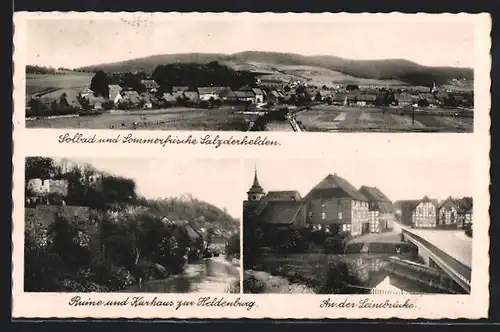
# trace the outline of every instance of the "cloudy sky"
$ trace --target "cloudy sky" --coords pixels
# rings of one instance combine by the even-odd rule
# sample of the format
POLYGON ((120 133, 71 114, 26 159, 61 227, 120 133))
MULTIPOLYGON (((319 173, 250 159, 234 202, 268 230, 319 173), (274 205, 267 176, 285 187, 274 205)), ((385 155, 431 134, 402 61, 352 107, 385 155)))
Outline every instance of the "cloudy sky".
POLYGON ((473 24, 460 18, 444 21, 439 19, 419 23, 413 17, 395 22, 388 20, 367 21, 359 17, 355 19, 338 21, 268 20, 254 20, 238 18, 219 20, 199 20, 189 19, 166 20, 149 16, 126 21, 115 15, 115 19, 29 19, 26 31, 28 64, 73 68, 88 65, 119 61, 158 54, 189 53, 193 52, 208 53, 233 53, 248 50, 286 52, 308 55, 332 55, 353 59, 375 59, 404 58, 424 65, 441 66, 474 67, 474 31, 473 24))

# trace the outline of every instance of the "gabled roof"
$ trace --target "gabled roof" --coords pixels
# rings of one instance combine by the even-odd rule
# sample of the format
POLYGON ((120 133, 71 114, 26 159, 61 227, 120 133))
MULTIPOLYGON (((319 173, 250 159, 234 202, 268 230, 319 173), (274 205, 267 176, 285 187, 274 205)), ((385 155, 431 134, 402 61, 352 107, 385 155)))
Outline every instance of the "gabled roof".
POLYGON ((145 87, 149 89, 158 88, 159 86, 159 85, 156 81, 152 80, 141 80, 141 84, 145 86, 145 87))
POLYGON ((265 94, 263 90, 259 88, 252 88, 253 93, 256 95, 263 95, 265 94))
POLYGON ((473 201, 472 197, 462 197, 464 198, 456 199, 455 202, 458 208, 457 209, 459 213, 466 213, 473 209, 473 201))
POLYGON ((375 101, 376 99, 376 95, 368 94, 362 94, 357 97, 358 100, 363 101, 375 101))
POLYGON ((392 203, 388 197, 382 192, 378 188, 374 187, 362 186, 359 191, 367 198, 370 203, 370 210, 380 211, 382 213, 394 213, 394 207, 392 203))
POLYGON ((359 191, 371 202, 387 202, 392 203, 390 199, 379 189, 375 187, 362 186, 359 191))
POLYGON ((424 203, 429 202, 433 204, 436 208, 439 206, 438 201, 435 199, 430 199, 426 196, 424 196, 424 198, 417 200, 407 200, 401 201, 401 209, 407 209, 414 210, 420 203, 424 203))
POLYGON ((336 175, 330 174, 314 187, 311 190, 306 196, 305 199, 310 198, 326 197, 349 197, 356 200, 364 201, 368 201, 366 197, 362 194, 351 184, 346 180, 336 175))
POLYGON ((224 98, 235 98, 236 96, 236 94, 229 88, 226 89, 222 92, 221 92, 220 96, 224 98))
POLYGON ((126 100, 128 100, 132 102, 139 102, 140 100, 140 96, 137 91, 136 91, 130 90, 132 91, 125 91, 121 92, 122 98, 126 100))
POLYGON ((273 200, 285 200, 289 201, 291 200, 296 201, 300 201, 302 198, 299 192, 294 190, 290 190, 292 191, 269 191, 266 196, 268 199, 273 200))
POLYGON ((173 86, 172 88, 172 92, 182 91, 182 92, 190 90, 188 86, 173 86))
POLYGON ((268 224, 283 225, 291 225, 295 223, 300 216, 304 215, 305 204, 303 202, 289 201, 272 201, 268 202, 265 208, 259 216, 260 221, 268 224))
POLYGON ((176 97, 171 93, 163 93, 162 98, 166 101, 168 102, 172 102, 176 101, 176 97))
POLYGON ((199 92, 193 91, 184 91, 184 96, 190 100, 197 100, 199 96, 198 93, 199 92))
POLYGON ((344 101, 346 97, 346 95, 344 94, 336 94, 333 96, 333 100, 336 101, 344 101))
POLYGON ((220 87, 198 87, 198 90, 199 94, 219 94, 223 92, 223 91, 227 89, 227 87, 222 87, 218 86, 220 87))
POLYGON ((254 97, 254 93, 250 91, 234 91, 234 94, 239 98, 252 98, 254 97))

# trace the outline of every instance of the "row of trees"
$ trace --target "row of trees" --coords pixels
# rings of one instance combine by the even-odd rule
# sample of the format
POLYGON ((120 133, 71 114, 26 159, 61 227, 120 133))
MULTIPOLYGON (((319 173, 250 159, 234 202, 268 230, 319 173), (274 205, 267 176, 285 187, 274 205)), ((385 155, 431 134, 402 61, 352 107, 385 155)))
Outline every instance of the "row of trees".
POLYGON ((25 70, 26 74, 60 74, 65 71, 70 71, 70 69, 62 67, 57 68, 44 66, 30 65, 26 65, 25 70))
POLYGON ((256 83, 255 74, 247 71, 236 71, 218 63, 216 60, 207 64, 185 63, 181 63, 162 65, 156 67, 152 74, 153 79, 162 87, 181 86, 186 86, 194 88, 201 86, 228 86, 232 88, 238 88, 244 85, 252 85, 256 83))
POLYGON ((28 225, 25 230, 25 291, 116 291, 135 283, 140 279, 146 279, 152 277, 162 277, 181 272, 186 261, 184 257, 193 244, 184 228, 166 225, 157 217, 146 212, 125 213, 113 218, 103 213, 95 212, 90 221, 70 219, 58 215, 47 231, 28 225))

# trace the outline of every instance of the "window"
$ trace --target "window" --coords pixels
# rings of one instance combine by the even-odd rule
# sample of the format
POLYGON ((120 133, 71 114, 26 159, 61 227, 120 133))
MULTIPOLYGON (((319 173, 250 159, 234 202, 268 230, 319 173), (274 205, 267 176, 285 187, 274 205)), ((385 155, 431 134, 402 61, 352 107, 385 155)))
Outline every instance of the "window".
POLYGON ((253 195, 252 198, 254 200, 256 200, 256 195, 253 195))
POLYGON ((321 206, 324 208, 326 205, 324 200, 321 200, 321 206))
POLYGON ((326 218, 326 213, 324 212, 322 212, 321 217, 324 221, 326 218))
POLYGON ((340 207, 341 203, 341 201, 340 198, 337 202, 337 206, 338 204, 340 207))
POLYGON ((342 220, 343 214, 342 216, 342 212, 338 212, 338 219, 341 220, 342 220))

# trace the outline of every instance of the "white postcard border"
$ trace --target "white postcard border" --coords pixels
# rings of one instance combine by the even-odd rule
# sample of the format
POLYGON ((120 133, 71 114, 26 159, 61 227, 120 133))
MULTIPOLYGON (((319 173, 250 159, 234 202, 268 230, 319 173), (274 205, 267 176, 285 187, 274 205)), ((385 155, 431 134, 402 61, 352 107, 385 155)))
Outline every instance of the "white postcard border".
MULTIPOLYGON (((486 318, 489 302, 489 213, 489 134, 491 43, 489 35, 492 22, 487 14, 402 14, 398 13, 382 14, 279 14, 223 13, 219 14, 149 13, 29 13, 23 12, 14 14, 15 31, 14 40, 14 121, 13 226, 13 317, 18 318, 120 318, 310 318, 367 318, 371 319, 396 317, 405 319, 426 318, 432 319, 449 318, 486 318), (443 150, 438 147, 447 144, 474 147, 474 154, 466 157, 474 159, 474 218, 482 221, 474 228, 473 249, 472 288, 471 295, 412 295, 408 296, 358 295, 293 295, 263 294, 259 295, 241 294, 139 294, 148 299, 156 297, 162 301, 196 301, 203 296, 233 301, 239 298, 240 302, 255 301, 256 305, 249 311, 243 307, 189 306, 178 309, 162 306, 134 307, 101 306, 75 307, 68 305, 73 294, 94 300, 118 300, 137 294, 103 294, 23 293, 23 266, 24 216, 23 165, 25 156, 34 155, 57 156, 129 156, 132 149, 137 157, 175 158, 208 156, 212 158, 289 158, 297 155, 298 150, 303 157, 327 158, 333 154, 329 146, 335 143, 346 156, 363 156, 368 160, 376 157, 381 149, 387 151, 398 151, 402 158, 411 158, 413 152, 402 150, 402 146, 421 147, 416 156, 431 156, 443 150), (162 147, 154 146, 100 145, 73 146, 57 143, 58 137, 67 133, 85 132, 108 136, 116 135, 118 131, 106 130, 88 130, 24 129, 24 95, 25 37, 23 33, 23 21, 28 18, 55 18, 61 16, 82 19, 101 17, 116 19, 137 19, 144 16, 183 20, 187 19, 246 20, 328 20, 334 18, 340 20, 364 19, 405 21, 409 19, 451 21, 458 17, 462 20, 471 20, 476 26, 475 105, 474 134, 333 134, 311 133, 304 134, 268 133, 269 139, 279 141, 281 146, 262 146, 258 147, 224 146, 216 148, 199 145, 195 146, 169 146, 167 153, 162 153, 162 147), (366 298, 378 302, 404 303, 408 299, 416 308, 359 308, 359 302, 366 298), (357 304, 358 308, 320 308, 321 302, 329 298, 335 302, 346 300, 357 304), (341 147, 337 143, 347 141, 351 144, 341 147)), ((232 135, 237 138, 245 135, 256 137, 257 133, 193 133, 193 135, 232 135)), ((161 133, 134 131, 134 135, 153 136, 161 133)), ((180 135, 179 132, 161 132, 162 135, 180 135)), ((451 146, 452 153, 460 153, 460 149, 451 146)))

